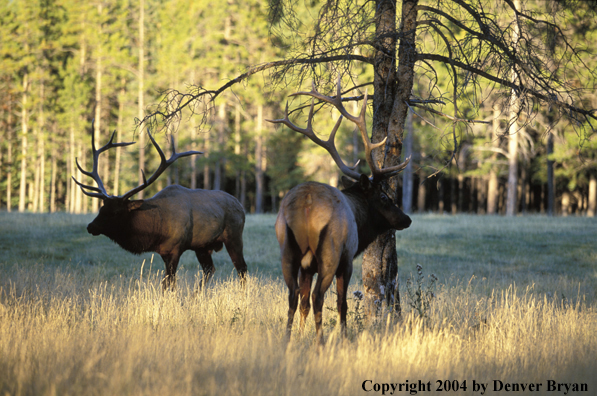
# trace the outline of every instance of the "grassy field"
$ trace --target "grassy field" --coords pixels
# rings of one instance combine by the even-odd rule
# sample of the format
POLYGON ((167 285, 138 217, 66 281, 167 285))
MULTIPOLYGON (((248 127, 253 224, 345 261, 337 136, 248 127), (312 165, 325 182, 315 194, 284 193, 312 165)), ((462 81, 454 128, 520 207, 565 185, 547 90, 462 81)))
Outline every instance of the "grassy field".
MULTIPOLYGON (((328 292, 324 314, 325 348, 316 348, 312 316, 304 333, 287 345, 284 338, 288 295, 279 268, 279 254, 273 227, 275 215, 248 216, 245 231, 245 256, 251 276, 243 289, 225 251, 213 255, 217 270, 214 282, 199 292, 195 289, 202 275, 194 254, 186 252, 179 267, 177 292, 161 294, 160 283, 164 266, 160 257, 130 255, 104 237, 91 237, 84 228, 94 216, 17 214, 0 212, 0 395, 374 395, 383 394, 522 395, 597 394, 597 219, 575 218, 414 215, 412 227, 397 234, 400 278, 404 314, 400 321, 390 317, 375 323, 364 323, 357 300, 349 300, 348 337, 343 341, 336 326, 335 296, 328 292), (417 301, 405 290, 408 278, 413 286, 435 295, 423 317, 410 306, 417 301), (417 284, 417 265, 421 266, 422 280, 417 284), (439 279, 432 285, 431 273, 439 279)), ((360 258, 356 260, 350 291, 361 290, 360 258)))

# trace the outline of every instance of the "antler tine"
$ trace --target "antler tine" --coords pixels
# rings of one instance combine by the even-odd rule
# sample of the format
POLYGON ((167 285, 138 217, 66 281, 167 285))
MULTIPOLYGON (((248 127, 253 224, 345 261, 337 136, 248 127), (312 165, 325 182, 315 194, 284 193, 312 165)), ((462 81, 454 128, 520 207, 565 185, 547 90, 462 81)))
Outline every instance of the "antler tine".
MULTIPOLYGON (((306 128, 300 128, 289 120, 288 107, 288 101, 286 104, 285 116, 283 119, 265 120, 272 123, 281 123, 287 126, 293 130, 306 136, 313 142, 326 150, 331 156, 339 168, 345 175, 358 180, 361 174, 355 171, 355 170, 358 163, 351 167, 345 164, 341 158, 336 148, 334 138, 344 116, 340 116, 331 132, 327 141, 322 140, 316 136, 312 128, 312 120, 314 112, 315 101, 312 99, 306 128)), ((290 95, 307 94, 315 98, 320 98, 315 95, 320 95, 315 91, 308 93, 298 93, 290 95)))
POLYGON ((98 149, 95 148, 94 119, 92 119, 91 126, 92 131, 91 136, 92 156, 93 160, 92 171, 85 171, 80 165, 77 158, 76 160, 76 164, 79 170, 85 175, 92 178, 96 182, 97 187, 86 185, 79 182, 73 177, 75 182, 81 189, 84 194, 88 196, 105 200, 112 197, 107 192, 99 175, 98 169, 99 155, 110 148, 127 146, 135 143, 133 142, 129 142, 113 143, 113 141, 116 131, 113 132, 108 143, 102 147, 98 149), (95 193, 91 193, 85 190, 95 191, 95 193))
POLYGON ((80 187, 82 192, 86 195, 94 198, 105 199, 106 199, 106 194, 103 192, 98 188, 91 186, 85 185, 77 181, 74 177, 75 176, 71 176, 71 177, 76 184, 80 187), (87 189, 93 191, 97 191, 97 193, 92 193, 85 190, 87 189))
POLYGON ((174 138, 172 137, 172 156, 167 161, 163 152, 151 134, 149 128, 147 132, 153 145, 156 149, 160 158, 160 164, 154 173, 150 177, 149 179, 146 179, 145 174, 142 169, 143 184, 139 185, 118 198, 125 200, 137 193, 143 190, 153 183, 168 167, 178 159, 183 157, 200 154, 204 152, 194 151, 188 151, 181 153, 176 153, 174 143, 174 138))

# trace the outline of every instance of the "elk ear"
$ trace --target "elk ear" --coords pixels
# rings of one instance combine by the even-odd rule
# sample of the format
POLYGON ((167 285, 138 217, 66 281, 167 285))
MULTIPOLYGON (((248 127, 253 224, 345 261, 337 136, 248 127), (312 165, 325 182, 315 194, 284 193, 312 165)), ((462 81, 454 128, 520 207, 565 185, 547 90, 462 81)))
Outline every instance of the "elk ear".
POLYGON ((352 179, 345 176, 341 176, 341 183, 344 189, 347 189, 351 187, 355 184, 355 181, 352 179))
POLYGON ((363 191, 368 191, 372 188, 372 184, 370 180, 365 174, 361 174, 359 181, 359 183, 363 191))
POLYGON ((133 201, 129 201, 127 204, 127 210, 130 212, 136 210, 140 208, 144 201, 142 200, 135 200, 133 201))

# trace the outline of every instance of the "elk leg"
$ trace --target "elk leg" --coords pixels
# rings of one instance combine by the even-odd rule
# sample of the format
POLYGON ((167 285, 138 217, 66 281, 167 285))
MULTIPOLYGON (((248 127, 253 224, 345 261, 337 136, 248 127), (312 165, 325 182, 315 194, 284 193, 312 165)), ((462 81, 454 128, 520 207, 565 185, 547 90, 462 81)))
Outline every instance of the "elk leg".
POLYGON ((161 256, 165 263, 166 270, 164 278, 162 281, 162 286, 163 290, 169 289, 174 291, 176 281, 175 276, 180 257, 180 254, 176 253, 171 253, 167 254, 162 254, 161 256))
POLYGON ((315 318, 316 334, 320 344, 323 344, 322 316, 322 312, 324 300, 324 296, 332 281, 334 276, 334 273, 323 275, 319 273, 312 295, 314 316, 315 318))
POLYGON ((232 241, 224 242, 227 251, 236 269, 240 279, 244 283, 245 277, 247 270, 247 266, 243 254, 243 246, 242 237, 232 241))
POLYGON ((286 244, 282 249, 281 253, 282 259, 282 270, 285 282, 289 290, 289 303, 287 327, 287 340, 290 340, 291 333, 294 317, 298 304, 300 288, 297 281, 300 263, 295 260, 291 247, 286 244))
POLYGON ((300 333, 302 333, 310 310, 310 297, 313 274, 309 271, 299 269, 299 284, 298 282, 300 293, 300 312, 301 316, 300 325, 300 333))
POLYGON ((344 268, 344 271, 339 271, 336 275, 336 280, 338 300, 337 301, 338 312, 340 316, 341 330, 343 336, 346 337, 346 319, 348 307, 347 304, 347 293, 348 287, 352 273, 352 267, 351 263, 343 259, 340 264, 340 268, 344 268))
POLYGON ((210 280, 214 273, 215 269, 211 255, 211 250, 199 249, 194 251, 204 273, 204 276, 200 283, 199 288, 200 288, 210 280))

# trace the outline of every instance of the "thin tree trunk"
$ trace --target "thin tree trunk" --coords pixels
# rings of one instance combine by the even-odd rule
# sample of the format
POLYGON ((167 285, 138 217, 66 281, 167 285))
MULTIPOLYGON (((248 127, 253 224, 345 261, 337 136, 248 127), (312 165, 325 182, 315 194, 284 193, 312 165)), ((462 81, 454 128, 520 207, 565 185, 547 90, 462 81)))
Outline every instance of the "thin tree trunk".
MULTIPOLYGON (((75 164, 76 151, 75 136, 74 125, 71 119, 69 131, 69 155, 67 167, 69 176, 73 174, 73 177, 78 170, 75 164)), ((67 183, 68 209, 69 213, 75 213, 75 198, 77 187, 72 178, 68 177, 67 183)), ((76 177, 79 177, 79 174, 77 173, 76 177)))
MULTIPOLYGON (((197 150, 197 129, 196 120, 194 116, 193 116, 196 108, 196 104, 194 102, 191 118, 191 129, 190 133, 191 145, 191 150, 197 150)), ((191 172, 190 189, 197 189, 197 160, 196 156, 190 156, 191 162, 191 172)), ((195 68, 192 68, 191 73, 191 83, 195 84, 195 68)))
MULTIPOLYGON (((517 118, 519 103, 518 95, 515 90, 512 90, 510 98, 510 111, 509 124, 508 147, 508 178, 507 191, 506 216, 514 216, 517 211, 517 196, 518 174, 518 127, 517 118)), ((513 40, 514 40, 513 47, 517 49, 517 42, 520 35, 519 27, 517 22, 514 23, 513 40)), ((514 84, 517 80, 519 76, 513 68, 511 80, 514 84)), ((514 0, 515 9, 520 11, 520 0, 514 0)))
MULTIPOLYGON (((144 60, 145 55, 144 46, 144 0, 139 0, 139 17, 138 24, 139 28, 138 39, 138 49, 139 53, 138 58, 138 119, 141 121, 144 117, 144 60)), ((143 184, 143 173, 145 162, 145 133, 142 125, 139 125, 139 157, 138 164, 139 168, 138 173, 138 183, 143 184)), ((144 191, 142 189, 137 195, 138 199, 143 199, 144 191)))
MULTIPOLYGON (((92 132, 94 135, 94 139, 96 147, 101 147, 101 102, 102 74, 101 51, 101 44, 98 48, 96 63, 95 90, 95 102, 94 125, 94 129, 92 132)), ((94 213, 98 211, 99 205, 99 200, 93 198, 91 210, 94 213)), ((102 7, 100 3, 98 6, 98 12, 101 14, 102 7)), ((102 169, 100 166, 100 161, 98 158, 98 172, 102 169)), ((102 176, 105 177, 105 175, 102 171, 102 176)))
MULTIPOLYGON (((79 188, 73 184, 74 198, 74 213, 78 214, 83 213, 84 200, 84 196, 80 188, 79 188)), ((79 141, 75 148, 77 153, 75 157, 81 161, 78 163, 85 163, 85 150, 82 149, 82 146, 79 139, 79 141)), ((76 171, 76 179, 81 181, 82 174, 79 168, 77 166, 76 171)))
POLYGON ((213 190, 222 190, 222 182, 223 174, 222 176, 223 161, 225 148, 223 144, 226 126, 226 104, 224 101, 218 106, 217 141, 217 145, 215 149, 218 155, 217 160, 214 166, 214 177, 213 190))
POLYGON ((547 161, 547 212, 548 216, 555 216, 555 186, 554 165, 554 161, 549 158, 553 154, 554 146, 554 136, 551 130, 548 135, 546 151, 547 161))
POLYGON ((588 196, 588 200, 587 217, 595 217, 597 210, 597 178, 594 172, 590 175, 589 186, 588 196))
MULTIPOLYGON (((413 161, 411 161, 404 170, 402 175, 403 179, 402 190, 402 201, 403 211, 408 214, 412 213, 413 192, 414 188, 413 181, 413 161)), ((411 111, 409 111, 407 117, 406 123, 407 133, 404 139, 404 156, 405 158, 412 155, 413 151, 413 135, 414 131, 413 126, 413 115, 411 111)))
MULTIPOLYGON (((497 213, 498 205, 498 177, 496 167, 497 157, 497 153, 494 152, 491 156, 490 160, 492 164, 488 181, 487 204, 487 213, 492 215, 497 213)), ((492 147, 496 150, 499 146, 499 117, 500 113, 498 108, 494 106, 491 137, 492 147)))
POLYGON ((12 208, 12 185, 13 155, 12 150, 13 146, 12 107, 12 95, 9 94, 9 100, 8 107, 9 105, 8 116, 7 141, 7 163, 8 161, 7 171, 6 200, 6 204, 7 212, 11 212, 12 208))
POLYGON ((54 124, 53 131, 51 138, 51 150, 50 148, 51 156, 51 164, 50 199, 50 212, 53 213, 57 211, 56 202, 56 198, 57 176, 57 166, 56 149, 55 151, 56 143, 56 135, 57 133, 56 128, 56 124, 54 124))
POLYGON ((420 175, 419 180, 418 192, 417 203, 417 209, 418 213, 424 213, 425 209, 426 195, 426 183, 422 182, 426 179, 424 179, 424 175, 422 171, 418 174, 420 175))
POLYGON ((40 170, 39 183, 38 187, 39 189, 38 196, 39 200, 38 207, 38 211, 43 214, 46 210, 45 203, 45 139, 42 128, 40 129, 39 136, 39 152, 40 170))
POLYGON ((236 158, 237 164, 237 168, 235 176, 235 196, 238 200, 240 197, 241 182, 240 179, 240 171, 238 168, 238 161, 240 160, 241 148, 241 129, 240 131, 241 123, 241 111, 240 104, 237 100, 235 107, 235 112, 234 145, 234 153, 236 158))
POLYGON ((22 133, 21 142, 21 159, 20 176, 19 199, 19 206, 18 208, 19 212, 24 212, 27 204, 26 192, 27 182, 27 160, 28 144, 27 140, 28 130, 28 118, 27 109, 29 81, 28 80, 28 74, 26 73, 23 78, 23 93, 22 98, 21 121, 21 129, 22 133))
POLYGON ((257 130, 255 154, 255 168, 256 186, 255 209, 256 214, 263 213, 263 204, 264 182, 263 157, 263 105, 259 104, 257 108, 257 118, 256 122, 257 130))
POLYGON ((203 171, 203 188, 206 189, 210 189, 210 172, 209 163, 208 159, 210 155, 209 150, 210 152, 210 144, 209 135, 205 133, 204 140, 204 155, 205 159, 203 171))
MULTIPOLYGON (((123 122, 124 112, 125 90, 125 79, 121 79, 121 87, 120 94, 118 100, 119 101, 116 137, 117 143, 122 141, 123 122)), ((120 175, 122 149, 119 145, 115 150, 114 172, 113 187, 114 195, 117 196, 119 195, 119 191, 120 175)))

